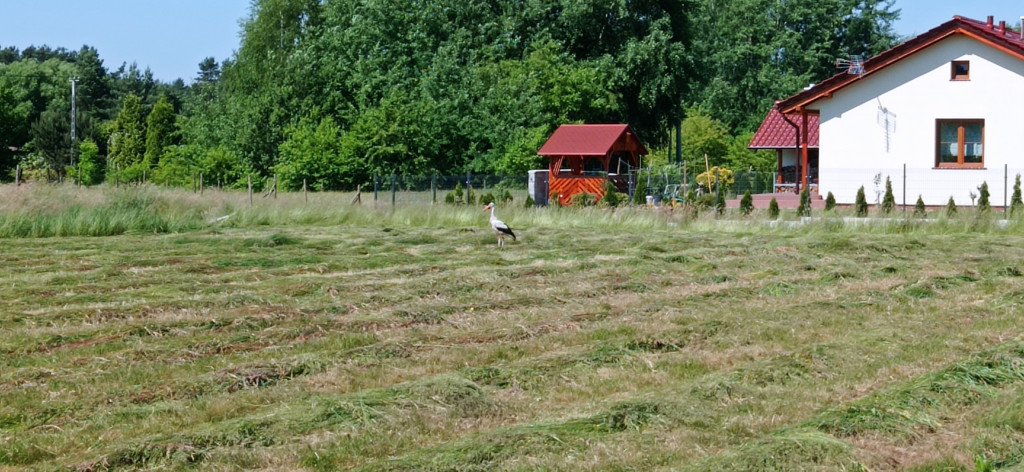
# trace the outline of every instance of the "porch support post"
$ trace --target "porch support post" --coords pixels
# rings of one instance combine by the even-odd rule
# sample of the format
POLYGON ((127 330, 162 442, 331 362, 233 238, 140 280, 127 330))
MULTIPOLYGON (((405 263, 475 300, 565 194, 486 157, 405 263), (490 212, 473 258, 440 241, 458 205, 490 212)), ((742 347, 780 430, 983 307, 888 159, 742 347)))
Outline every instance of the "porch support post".
POLYGON ((808 113, 805 108, 801 108, 801 126, 802 130, 800 140, 801 138, 801 162, 799 179, 801 184, 808 185, 807 178, 808 159, 809 153, 808 149, 809 145, 808 141, 808 113))

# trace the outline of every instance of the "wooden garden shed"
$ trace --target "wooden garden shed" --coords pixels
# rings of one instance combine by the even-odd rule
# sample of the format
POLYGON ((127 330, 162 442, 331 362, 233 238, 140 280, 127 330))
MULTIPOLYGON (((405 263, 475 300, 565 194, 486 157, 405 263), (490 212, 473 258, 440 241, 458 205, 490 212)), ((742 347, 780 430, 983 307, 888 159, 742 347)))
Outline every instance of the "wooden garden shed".
POLYGON ((539 150, 537 154, 548 158, 549 181, 548 194, 564 205, 569 204, 573 195, 584 192, 595 194, 599 200, 603 196, 606 181, 611 181, 619 192, 628 192, 628 175, 630 168, 639 167, 640 156, 646 155, 647 151, 634 131, 627 124, 566 124, 559 126, 539 150))

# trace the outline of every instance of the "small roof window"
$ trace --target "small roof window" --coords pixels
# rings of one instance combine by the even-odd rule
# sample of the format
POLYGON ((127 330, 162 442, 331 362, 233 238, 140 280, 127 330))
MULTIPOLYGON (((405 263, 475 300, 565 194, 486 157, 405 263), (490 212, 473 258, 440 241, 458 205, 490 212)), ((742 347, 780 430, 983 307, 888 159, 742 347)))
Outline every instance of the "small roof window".
POLYGON ((964 81, 969 80, 970 65, 969 61, 952 61, 951 66, 951 80, 958 81, 964 81))

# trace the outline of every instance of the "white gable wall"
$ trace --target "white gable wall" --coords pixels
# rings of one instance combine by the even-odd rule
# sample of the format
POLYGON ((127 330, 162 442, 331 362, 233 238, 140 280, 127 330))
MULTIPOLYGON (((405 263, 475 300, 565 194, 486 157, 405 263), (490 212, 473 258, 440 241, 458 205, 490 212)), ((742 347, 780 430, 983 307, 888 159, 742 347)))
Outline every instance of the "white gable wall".
POLYGON ((885 177, 891 178, 898 205, 903 201, 903 169, 906 165, 906 202, 912 206, 920 194, 927 205, 944 205, 952 195, 958 205, 967 205, 983 181, 988 183, 993 207, 1003 205, 1005 165, 1009 167, 1009 185, 1011 193, 1015 174, 1024 172, 1024 61, 963 35, 956 35, 934 44, 872 75, 867 76, 812 104, 820 110, 819 193, 824 195, 831 191, 838 203, 853 204, 858 187, 864 186, 868 202, 875 203, 877 195, 884 190, 885 177), (984 119, 984 169, 935 169, 936 119, 984 119), (955 60, 970 60, 970 81, 950 81, 951 62, 955 60), (889 111, 888 142, 883 109, 889 111), (874 183, 880 173, 881 183, 874 183))

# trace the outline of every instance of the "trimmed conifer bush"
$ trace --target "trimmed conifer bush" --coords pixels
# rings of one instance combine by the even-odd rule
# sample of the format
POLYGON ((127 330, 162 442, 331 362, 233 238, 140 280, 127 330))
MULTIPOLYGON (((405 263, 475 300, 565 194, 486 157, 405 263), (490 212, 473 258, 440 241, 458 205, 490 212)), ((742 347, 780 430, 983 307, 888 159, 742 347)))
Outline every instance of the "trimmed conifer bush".
POLYGON ((866 217, 868 213, 868 205, 866 200, 865 191, 863 185, 858 190, 856 196, 855 205, 856 217, 866 217))
POLYGON ((749 189, 745 191, 739 205, 740 213, 745 216, 748 216, 753 210, 752 196, 751 195, 749 189))
POLYGON ((895 202, 892 188, 891 179, 887 176, 886 178, 885 191, 881 205, 881 212, 886 215, 891 213, 895 206, 895 202))

